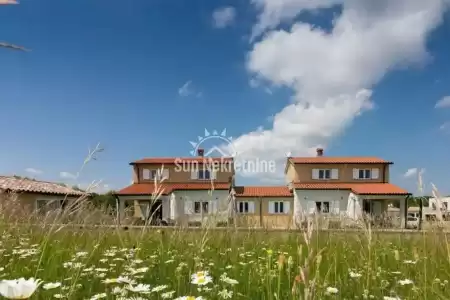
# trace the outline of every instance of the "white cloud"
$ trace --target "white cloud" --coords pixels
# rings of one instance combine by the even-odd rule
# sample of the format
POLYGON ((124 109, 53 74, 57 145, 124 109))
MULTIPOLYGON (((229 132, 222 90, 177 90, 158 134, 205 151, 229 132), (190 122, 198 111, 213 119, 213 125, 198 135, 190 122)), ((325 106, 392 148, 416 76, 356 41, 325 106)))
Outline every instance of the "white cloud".
POLYGON ((291 20, 305 10, 314 10, 331 7, 344 1, 345 0, 268 0, 251 0, 257 9, 261 11, 260 15, 258 17, 258 22, 254 25, 251 40, 260 35, 266 30, 274 28, 282 22, 291 20))
POLYGON ((448 122, 444 122, 440 127, 440 130, 446 130, 450 128, 450 121, 446 121, 448 122))
POLYGON ((203 93, 200 91, 196 91, 196 89, 194 88, 191 80, 189 80, 178 89, 178 94, 182 97, 194 96, 198 98, 202 97, 203 93))
POLYGON ((404 177, 407 178, 413 177, 413 176, 417 175, 418 171, 418 169, 416 168, 411 168, 409 169, 404 173, 404 177))
POLYGON ((234 22, 236 15, 236 11, 234 7, 224 7, 216 9, 213 13, 212 17, 213 19, 213 23, 216 28, 224 28, 230 25, 234 22))
MULTIPOLYGON (((291 150, 293 155, 304 155, 313 154, 314 149, 319 145, 324 147, 334 138, 343 132, 355 119, 374 105, 371 101, 372 87, 382 79, 384 75, 393 69, 415 63, 422 63, 428 56, 425 46, 428 34, 439 25, 447 7, 443 0, 400 0, 394 1, 350 0, 343 2, 342 13, 334 19, 332 30, 327 32, 310 24, 297 22, 288 31, 282 30, 272 31, 263 36, 262 40, 254 44, 248 56, 247 68, 253 76, 258 76, 276 86, 286 86, 294 92, 293 102, 275 115, 271 128, 259 129, 236 138, 233 146, 240 153, 248 157, 257 157, 261 159, 272 159, 282 164, 285 160, 284 153, 291 150)), ((275 27, 281 21, 294 17, 303 9, 320 7, 322 6, 308 7, 313 1, 287 0, 279 1, 253 0, 264 8, 260 17, 260 24, 264 19, 265 28, 275 27)), ((314 1, 321 4, 325 1, 314 1)))
POLYGON ((43 171, 38 169, 32 168, 27 168, 24 170, 28 173, 38 175, 43 173, 43 171))
POLYGON ((76 179, 77 177, 77 176, 69 172, 62 171, 61 173, 60 171, 60 177, 63 178, 72 179, 76 179))
POLYGON ((450 107, 450 96, 445 96, 436 103, 435 108, 443 108, 450 107))

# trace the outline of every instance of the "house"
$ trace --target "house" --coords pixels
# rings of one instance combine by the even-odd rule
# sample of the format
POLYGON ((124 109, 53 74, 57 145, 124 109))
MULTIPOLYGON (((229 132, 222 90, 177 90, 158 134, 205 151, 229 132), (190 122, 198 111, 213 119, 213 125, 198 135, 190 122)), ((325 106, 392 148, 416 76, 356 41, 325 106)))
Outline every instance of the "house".
POLYGON ((132 184, 116 193, 118 204, 118 220, 123 223, 136 218, 145 221, 150 219, 157 222, 164 221, 168 223, 183 224, 211 222, 227 222, 229 217, 232 187, 234 175, 234 158, 220 157, 213 158, 204 156, 203 150, 199 148, 197 157, 178 158, 174 157, 168 158, 145 158, 131 163, 133 180, 132 184))
MULTIPOLYGON (((422 219, 427 221, 436 220, 438 219, 438 215, 437 202, 436 198, 432 197, 428 199, 428 205, 423 207, 422 215, 422 219)), ((441 203, 441 212, 443 220, 449 220, 450 218, 450 197, 440 197, 441 203)))
POLYGON ((406 202, 411 193, 389 182, 389 167, 394 163, 375 157, 327 157, 323 155, 323 149, 318 148, 316 157, 288 157, 285 169, 285 174, 293 193, 293 218, 295 224, 299 224, 306 215, 317 214, 331 216, 346 216, 352 219, 360 219, 366 214, 371 216, 375 219, 381 220, 386 216, 389 203, 398 202, 400 209, 400 217, 394 225, 404 227, 406 220, 406 202))
POLYGON ((391 217, 391 226, 404 227, 406 220, 406 201, 410 195, 406 190, 389 183, 389 168, 392 162, 373 157, 327 157, 323 155, 323 149, 317 149, 317 157, 289 157, 286 162, 285 175, 289 184, 285 186, 242 186, 234 184, 234 158, 212 158, 203 156, 203 150, 200 149, 197 157, 181 158, 147 158, 130 163, 133 170, 133 183, 116 194, 119 207, 119 220, 123 222, 128 219, 159 220, 181 225, 209 222, 216 224, 233 220, 239 227, 296 228, 302 225, 308 216, 319 216, 329 220, 357 220, 370 215, 373 221, 382 222, 391 217), (395 203, 400 207, 399 217, 392 218, 388 213, 389 204, 395 203))
POLYGON ((34 212, 46 213, 53 210, 63 208, 70 204, 70 202, 87 195, 86 193, 72 188, 65 185, 51 182, 42 181, 16 176, 0 176, 0 204, 2 209, 6 209, 8 205, 14 201, 14 209, 19 205, 20 207, 20 211, 28 214, 34 212))
POLYGON ((236 186, 234 189, 234 197, 236 218, 236 222, 239 227, 253 227, 276 228, 291 228, 292 222, 293 192, 286 186, 236 186))

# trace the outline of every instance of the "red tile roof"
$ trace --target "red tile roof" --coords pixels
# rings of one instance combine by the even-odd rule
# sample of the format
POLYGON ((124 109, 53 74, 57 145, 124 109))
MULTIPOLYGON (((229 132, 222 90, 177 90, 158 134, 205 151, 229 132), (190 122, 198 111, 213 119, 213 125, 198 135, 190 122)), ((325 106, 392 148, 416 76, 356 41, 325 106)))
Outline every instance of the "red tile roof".
POLYGON ((294 183, 294 187, 297 189, 303 189, 322 190, 351 190, 350 184, 344 183, 294 183))
POLYGON ((234 188, 236 193, 236 197, 290 197, 293 195, 286 186, 238 186, 234 188))
POLYGON ((396 195, 403 195, 410 194, 405 190, 395 185, 388 183, 371 183, 369 184, 353 184, 352 189, 355 193, 359 194, 368 195, 373 194, 396 195))
POLYGON ((294 185, 296 189, 302 189, 325 190, 352 190, 355 194, 370 195, 405 195, 409 194, 407 191, 395 185, 388 183, 295 183, 294 185))
POLYGON ((58 195, 77 196, 87 195, 86 192, 79 191, 65 185, 57 183, 43 181, 39 181, 32 179, 20 177, 12 176, 0 176, 0 190, 16 192, 27 192, 31 193, 52 194, 58 195))
POLYGON ((379 163, 388 164, 392 164, 392 162, 387 161, 380 158, 374 157, 337 157, 319 156, 314 157, 293 157, 289 158, 293 163, 306 164, 381 164, 379 163))
POLYGON ((152 158, 146 158, 135 161, 129 164, 161 164, 190 163, 194 162, 201 163, 209 163, 213 162, 218 163, 222 162, 223 163, 233 163, 233 157, 154 157, 152 158))
POLYGON ((118 195, 149 195, 155 193, 160 193, 166 195, 176 190, 210 190, 213 188, 216 190, 227 190, 231 187, 229 183, 215 183, 211 184, 209 180, 208 182, 196 183, 163 183, 156 185, 153 183, 145 183, 133 184, 121 190, 116 193, 118 195))

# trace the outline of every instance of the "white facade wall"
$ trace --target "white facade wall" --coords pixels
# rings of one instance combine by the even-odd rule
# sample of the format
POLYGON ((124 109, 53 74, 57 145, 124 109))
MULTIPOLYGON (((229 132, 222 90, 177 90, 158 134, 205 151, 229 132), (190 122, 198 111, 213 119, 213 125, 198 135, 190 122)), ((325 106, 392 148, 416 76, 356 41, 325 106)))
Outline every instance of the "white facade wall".
MULTIPOLYGON (((143 214, 146 208, 150 203, 155 201, 155 200, 154 198, 153 200, 151 195, 143 195, 141 196, 119 196, 119 200, 120 200, 119 204, 120 206, 119 210, 120 218, 124 218, 123 212, 125 208, 125 201, 132 203, 134 203, 134 201, 138 201, 142 212, 143 214)), ((163 220, 166 220, 171 218, 171 207, 170 196, 165 195, 161 195, 157 200, 161 200, 162 206, 162 216, 163 220)))
POLYGON ((329 202, 329 213, 333 215, 341 215, 346 214, 348 202, 350 191, 344 190, 312 190, 297 189, 295 192, 294 212, 301 212, 303 216, 315 213, 316 211, 316 202, 329 202))
MULTIPOLYGON (((181 190, 179 191, 174 191, 170 201, 172 201, 171 218, 179 222, 185 223, 186 222, 206 222, 211 221, 218 222, 227 220, 229 215, 229 204, 230 196, 228 190, 216 190, 212 191, 204 190, 197 191, 187 190, 181 190), (208 202, 208 212, 206 213, 198 212, 200 213, 195 212, 195 202, 208 202)), ((200 205, 202 209, 202 204, 200 204, 200 205)))
MULTIPOLYGON (((442 197, 441 200, 441 208, 445 211, 449 210, 450 208, 450 197, 442 197)), ((428 207, 430 211, 436 211, 436 198, 429 198, 429 202, 428 207)))

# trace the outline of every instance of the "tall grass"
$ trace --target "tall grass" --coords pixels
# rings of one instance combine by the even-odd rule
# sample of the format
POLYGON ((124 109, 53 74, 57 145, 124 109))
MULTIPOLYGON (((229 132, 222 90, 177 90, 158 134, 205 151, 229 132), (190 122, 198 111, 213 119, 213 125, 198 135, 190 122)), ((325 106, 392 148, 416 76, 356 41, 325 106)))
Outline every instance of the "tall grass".
POLYGON ((88 299, 96 294, 106 293, 106 298, 115 300, 114 291, 147 299, 163 299, 162 292, 176 291, 169 299, 181 296, 202 296, 207 299, 221 299, 228 293, 233 293, 232 299, 322 299, 329 297, 340 299, 363 299, 365 294, 368 298, 398 297, 402 299, 447 299, 450 274, 448 248, 442 233, 432 232, 425 235, 390 234, 372 232, 369 240, 366 233, 329 233, 310 230, 303 233, 221 230, 192 231, 183 229, 161 229, 117 230, 109 228, 82 229, 70 227, 51 230, 52 225, 39 226, 2 224, 2 255, 0 263, 3 268, 1 278, 37 277, 47 282, 61 282, 62 286, 52 290, 38 289, 33 299, 48 299, 58 294, 70 299, 88 299), (113 279, 124 276, 136 281, 131 285, 148 284, 153 288, 164 285, 161 292, 128 292, 129 283, 103 283, 104 279, 113 279), (214 282, 203 287, 191 284, 190 275, 198 271, 209 271, 214 282), (226 278, 236 280, 237 284, 230 284, 226 278))
MULTIPOLYGON (((374 232, 369 225, 359 232, 320 232, 318 219, 307 219, 306 229, 300 232, 275 232, 251 230, 244 231, 234 228, 214 229, 208 226, 195 231, 180 227, 159 229, 148 227, 150 219, 139 229, 119 227, 80 227, 76 224, 90 224, 93 218, 97 223, 116 224, 115 215, 107 211, 97 210, 90 206, 87 195, 81 197, 72 203, 69 208, 46 215, 23 215, 14 202, 14 194, 11 201, 4 201, 0 214, 1 246, 0 279, 10 279, 34 277, 41 279, 46 283, 61 283, 52 290, 44 284, 33 294, 33 299, 49 299, 53 298, 74 299, 172 299, 188 296, 206 299, 402 299, 448 299, 450 272, 450 248, 446 235, 441 231, 411 234, 374 232), (192 282, 192 274, 207 270, 213 281, 202 286, 192 282)), ((154 183, 157 189, 149 199, 154 203, 164 192, 164 178, 158 176, 154 183)), ((88 156, 85 165, 95 157, 95 149, 88 156)))

